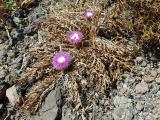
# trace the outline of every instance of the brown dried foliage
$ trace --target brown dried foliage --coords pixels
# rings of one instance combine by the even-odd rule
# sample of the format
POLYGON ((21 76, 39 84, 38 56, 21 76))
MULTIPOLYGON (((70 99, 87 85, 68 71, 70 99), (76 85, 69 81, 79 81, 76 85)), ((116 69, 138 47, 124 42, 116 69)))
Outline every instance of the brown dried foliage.
POLYGON ((147 1, 143 0, 121 0, 116 3, 111 7, 106 10, 105 18, 103 27, 101 27, 100 31, 99 36, 104 36, 108 39, 119 41, 119 37, 122 38, 128 38, 126 39, 134 38, 136 42, 140 45, 140 51, 144 51, 145 55, 151 58, 152 56, 156 58, 160 59, 160 49, 160 39, 159 41, 160 33, 160 4, 159 0, 151 0, 147 1))

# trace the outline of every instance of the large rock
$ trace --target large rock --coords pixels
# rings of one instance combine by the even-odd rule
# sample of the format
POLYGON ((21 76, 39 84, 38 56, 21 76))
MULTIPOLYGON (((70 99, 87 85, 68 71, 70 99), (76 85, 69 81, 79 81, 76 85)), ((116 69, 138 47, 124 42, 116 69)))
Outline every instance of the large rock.
POLYGON ((51 91, 45 99, 45 100, 41 108, 40 109, 38 114, 34 116, 31 117, 31 120, 55 120, 55 119, 57 115, 58 108, 56 104, 56 92, 55 91, 51 91))
POLYGON ((18 92, 18 87, 14 85, 14 86, 11 87, 7 89, 6 94, 7 97, 11 105, 14 106, 18 103, 20 102, 20 96, 18 92))

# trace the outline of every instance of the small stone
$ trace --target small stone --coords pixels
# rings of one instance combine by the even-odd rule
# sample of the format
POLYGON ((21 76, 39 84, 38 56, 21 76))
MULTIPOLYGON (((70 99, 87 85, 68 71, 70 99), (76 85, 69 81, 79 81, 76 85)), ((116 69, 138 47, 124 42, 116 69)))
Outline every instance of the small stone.
POLYGON ((6 49, 1 49, 0 52, 0 58, 1 58, 7 55, 7 53, 6 49))
POLYGON ((7 55, 7 50, 5 49, 1 49, 0 52, 0 64, 6 61, 7 55))
POLYGON ((143 57, 139 57, 141 56, 137 57, 136 58, 135 62, 138 64, 142 63, 143 59, 143 57))
POLYGON ((109 101, 107 99, 104 104, 104 106, 105 106, 109 105, 109 101))
POLYGON ((157 70, 157 73, 160 74, 160 66, 157 70))
POLYGON ((149 88, 147 83, 146 82, 142 82, 138 84, 135 86, 136 93, 138 93, 142 94, 147 92, 148 90, 149 92, 149 88))
POLYGON ((155 84, 152 84, 151 86, 150 93, 152 94, 156 94, 159 90, 159 85, 155 84))
POLYGON ((6 70, 2 68, 0 70, 0 80, 4 79, 7 74, 7 70, 6 70))
POLYGON ((158 91, 157 94, 157 96, 160 96, 160 91, 158 91))
POLYGON ((118 106, 122 106, 127 108, 128 107, 132 106, 132 103, 131 99, 128 98, 123 96, 122 97, 118 96, 117 96, 115 97, 114 98, 114 102, 113 100, 114 105, 118 107, 118 106))
POLYGON ((16 25, 20 25, 19 24, 21 21, 18 17, 14 17, 13 20, 16 25))
POLYGON ((146 67, 147 66, 147 62, 145 61, 143 61, 141 65, 141 67, 146 67))
POLYGON ((143 109, 143 106, 141 102, 138 102, 136 105, 136 109, 140 111, 143 109))
POLYGON ((3 104, 0 104, 0 111, 3 107, 3 104))
POLYGON ((7 57, 14 58, 16 54, 15 53, 13 50, 9 50, 11 51, 8 51, 7 55, 9 56, 7 57))
POLYGON ((150 75, 147 75, 143 77, 144 81, 147 82, 151 82, 155 80, 155 77, 154 77, 150 75))
POLYGON ((160 84, 160 77, 156 78, 156 83, 159 84, 160 84))
POLYGON ((156 77, 157 77, 158 73, 156 70, 152 70, 151 72, 151 76, 156 77))
POLYGON ((10 33, 12 37, 13 38, 17 38, 19 34, 16 29, 12 29, 11 33, 10 33))
POLYGON ((150 112, 148 116, 146 116, 145 120, 156 120, 157 116, 156 118, 156 115, 154 115, 151 113, 150 112))
POLYGON ((116 107, 113 112, 112 114, 114 119, 115 120, 132 120, 133 116, 133 113, 131 108, 127 108, 129 109, 121 107, 116 107))
POLYGON ((20 102, 20 96, 17 91, 17 87, 15 85, 7 89, 6 94, 7 97, 12 106, 14 106, 18 103, 20 102))

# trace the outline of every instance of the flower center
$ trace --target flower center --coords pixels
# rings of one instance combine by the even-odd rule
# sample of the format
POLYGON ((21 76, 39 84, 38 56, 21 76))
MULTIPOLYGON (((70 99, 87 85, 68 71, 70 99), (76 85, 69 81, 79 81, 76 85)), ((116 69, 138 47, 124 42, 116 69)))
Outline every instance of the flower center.
POLYGON ((87 15, 89 17, 91 17, 93 15, 92 12, 87 12, 86 16, 87 15))
POLYGON ((74 33, 72 37, 71 38, 71 39, 76 40, 80 37, 75 33, 74 33))
POLYGON ((58 58, 58 62, 61 63, 65 62, 65 58, 63 56, 58 58))

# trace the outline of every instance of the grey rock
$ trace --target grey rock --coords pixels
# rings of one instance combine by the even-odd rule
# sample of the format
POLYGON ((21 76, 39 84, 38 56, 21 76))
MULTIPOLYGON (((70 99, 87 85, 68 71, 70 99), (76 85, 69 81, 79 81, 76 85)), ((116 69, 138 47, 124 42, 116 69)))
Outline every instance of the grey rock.
POLYGON ((14 58, 15 56, 16 55, 14 50, 9 50, 7 54, 9 56, 7 57, 14 58))
POLYGON ((151 82, 155 80, 155 79, 156 78, 151 75, 147 75, 143 77, 144 81, 147 82, 151 82))
POLYGON ((0 104, 0 111, 3 107, 3 104, 0 104))
POLYGON ((13 38, 17 38, 19 34, 16 29, 12 29, 11 33, 10 33, 12 37, 13 38))
POLYGON ((7 50, 5 49, 1 49, 0 52, 0 64, 2 64, 6 61, 7 57, 7 50))
POLYGON ((143 61, 141 65, 141 67, 146 67, 147 66, 147 62, 145 61, 143 61))
POLYGON ((148 90, 149 92, 149 88, 147 83, 143 81, 142 82, 136 85, 135 87, 136 93, 138 93, 142 94, 147 92, 148 90))
POLYGON ((112 99, 114 99, 113 102, 116 107, 120 106, 127 107, 125 108, 132 106, 132 102, 131 99, 128 98, 123 96, 122 97, 118 96, 117 96, 112 99))
POLYGON ((32 115, 31 120, 54 120, 57 114, 58 108, 56 104, 56 92, 55 91, 51 91, 46 98, 44 104, 43 102, 42 106, 39 111, 39 115, 33 116, 32 115))
POLYGON ((18 25, 22 22, 21 21, 18 17, 14 17, 13 20, 16 25, 18 25))
POLYGON ((160 91, 158 91, 157 94, 157 96, 160 96, 160 91))
POLYGON ((143 109, 143 105, 142 102, 137 102, 136 107, 137 110, 140 111, 143 109))
POLYGON ((148 113, 150 114, 146 116, 145 120, 159 120, 157 119, 158 117, 157 116, 152 114, 153 113, 148 113))
POLYGON ((159 89, 159 85, 155 84, 152 84, 151 87, 153 88, 150 89, 150 93, 155 94, 157 93, 159 89))
POLYGON ((15 69, 20 69, 22 64, 23 58, 21 55, 17 57, 13 62, 12 68, 13 67, 15 69))
POLYGON ((135 62, 137 64, 139 64, 143 62, 143 57, 139 56, 140 57, 136 57, 135 62))
POLYGON ((133 113, 132 108, 116 107, 113 112, 112 114, 114 119, 115 120, 132 120, 133 116, 133 113))
POLYGON ((7 55, 7 50, 4 48, 0 50, 0 58, 2 58, 7 55))
POLYGON ((62 116, 62 120, 71 120, 72 116, 71 111, 71 109, 66 106, 63 106, 62 116))
POLYGON ((7 70, 6 70, 2 68, 0 70, 0 80, 4 79, 7 74, 7 70))
POLYGON ((156 78, 156 83, 159 84, 160 84, 160 77, 156 78))
POLYGON ((126 97, 129 93, 128 88, 125 87, 125 88, 120 89, 119 94, 121 95, 125 95, 126 97))
POLYGON ((151 76, 156 77, 157 77, 158 73, 157 70, 152 70, 151 72, 151 76))
POLYGON ((149 112, 141 112, 139 113, 140 117, 145 118, 146 118, 147 115, 148 117, 149 112))

